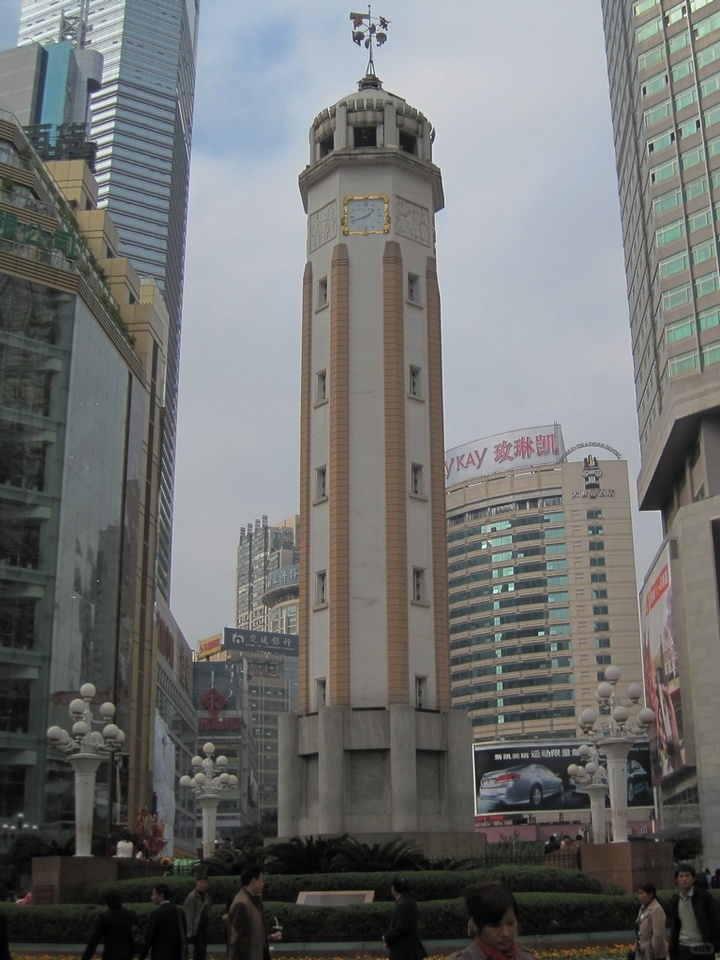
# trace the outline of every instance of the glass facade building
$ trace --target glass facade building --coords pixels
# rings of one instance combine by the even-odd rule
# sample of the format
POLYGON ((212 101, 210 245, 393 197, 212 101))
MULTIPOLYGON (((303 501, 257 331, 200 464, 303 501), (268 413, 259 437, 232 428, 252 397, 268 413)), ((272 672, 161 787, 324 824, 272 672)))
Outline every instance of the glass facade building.
POLYGON ((81 45, 104 56, 103 85, 92 97, 91 139, 97 143, 96 171, 100 205, 107 208, 120 234, 120 253, 131 259, 139 274, 154 278, 164 297, 170 319, 164 403, 158 545, 158 589, 167 601, 170 593, 173 495, 183 280, 193 111, 199 0, 91 0, 86 4, 78 0, 60 4, 52 0, 23 0, 19 44, 57 44, 72 25, 81 45), (87 21, 82 23, 82 10, 87 6, 87 21))
MULTIPOLYGON (((660 583, 671 584, 671 619, 666 632, 677 651, 666 677, 682 690, 682 739, 677 753, 685 759, 662 779, 663 819, 702 829, 705 861, 720 860, 720 825, 715 812, 720 779, 717 757, 717 712, 702 705, 714 703, 720 679, 718 606, 720 602, 720 282, 718 235, 720 200, 720 2, 716 0, 602 0, 625 258, 641 455, 638 497, 640 508, 661 512, 667 563, 660 583)), ((644 610, 646 632, 652 629, 652 609, 644 610)), ((665 651, 669 644, 656 638, 665 651)))
POLYGON ((117 703, 117 722, 128 734, 112 808, 97 806, 106 824, 127 820, 127 806, 146 794, 150 675, 156 514, 152 499, 157 498, 162 350, 166 319, 162 304, 124 261, 111 283, 102 271, 100 246, 110 258, 112 230, 103 213, 92 210, 94 183, 82 160, 52 167, 55 181, 73 183, 66 197, 61 194, 10 114, 0 114, 0 483, 0 724, 4 733, 0 755, 0 813, 5 819, 23 811, 28 822, 55 823, 74 820, 68 765, 46 754, 45 732, 50 724, 69 725, 67 705, 85 681, 94 682, 100 699, 117 703))

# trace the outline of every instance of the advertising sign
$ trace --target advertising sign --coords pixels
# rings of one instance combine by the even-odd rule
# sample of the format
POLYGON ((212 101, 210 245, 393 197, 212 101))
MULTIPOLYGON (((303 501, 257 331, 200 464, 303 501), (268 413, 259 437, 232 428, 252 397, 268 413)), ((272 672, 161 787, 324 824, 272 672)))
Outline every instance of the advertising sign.
POLYGON ((226 626, 223 633, 223 647, 227 650, 238 650, 246 653, 259 652, 297 656, 299 651, 299 640, 298 635, 238 629, 226 626))
MULTIPOLYGON (((575 783, 568 773, 568 765, 584 763, 578 749, 587 741, 579 739, 560 742, 504 742, 489 744, 474 744, 474 765, 476 816, 504 811, 532 813, 554 811, 561 812, 590 808, 589 796, 580 783, 575 783)), ((628 759, 627 798, 629 808, 653 806, 650 751, 648 741, 640 741, 631 748, 628 759)), ((604 759, 599 748, 601 764, 604 759)))
POLYGON ((557 463, 564 453, 564 443, 560 424, 552 424, 494 435, 445 451, 445 484, 449 486, 513 467, 557 463))
POLYGON ((656 783, 682 769, 685 764, 685 748, 683 732, 682 706, 676 630, 673 602, 669 547, 665 546, 644 585, 641 595, 643 669, 646 702, 655 714, 655 721, 650 732, 650 742, 653 764, 653 776, 656 783))

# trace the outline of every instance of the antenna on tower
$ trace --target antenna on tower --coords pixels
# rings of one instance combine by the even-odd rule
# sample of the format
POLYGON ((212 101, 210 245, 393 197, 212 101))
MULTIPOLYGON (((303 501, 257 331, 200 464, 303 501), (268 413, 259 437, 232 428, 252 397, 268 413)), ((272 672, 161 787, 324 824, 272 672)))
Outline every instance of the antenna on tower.
POLYGON ((84 49, 86 45, 88 26, 89 0, 80 0, 79 6, 70 10, 63 8, 61 12, 60 40, 70 40, 76 49, 84 49))
POLYGON ((370 5, 367 14, 363 14, 355 12, 350 12, 350 18, 353 24, 352 39, 359 46, 365 46, 369 54, 369 59, 366 74, 368 76, 376 76, 374 63, 373 52, 375 46, 382 46, 387 40, 387 30, 389 26, 389 21, 383 17, 372 17, 370 5))

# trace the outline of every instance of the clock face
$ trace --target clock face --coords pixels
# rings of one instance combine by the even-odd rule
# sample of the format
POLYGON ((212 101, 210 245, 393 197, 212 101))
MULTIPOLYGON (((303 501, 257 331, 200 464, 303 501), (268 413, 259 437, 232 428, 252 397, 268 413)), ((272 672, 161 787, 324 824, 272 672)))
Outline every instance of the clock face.
POLYGON ((348 234, 368 234, 387 233, 389 229, 388 198, 382 195, 359 197, 346 197, 345 202, 345 214, 343 218, 343 233, 348 234))

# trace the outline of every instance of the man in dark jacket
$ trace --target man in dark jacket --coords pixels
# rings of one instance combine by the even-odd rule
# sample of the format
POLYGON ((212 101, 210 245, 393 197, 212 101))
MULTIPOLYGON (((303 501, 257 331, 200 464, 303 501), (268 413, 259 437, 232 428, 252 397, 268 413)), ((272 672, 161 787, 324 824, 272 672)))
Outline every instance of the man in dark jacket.
POLYGON ((389 925, 382 939, 389 952, 390 960, 424 960, 427 954, 418 933, 418 912, 416 903, 409 893, 409 882, 403 878, 395 877, 392 882, 391 891, 395 904, 389 925))
POLYGON ((184 911, 171 902, 169 886, 163 883, 158 883, 152 889, 151 900, 158 907, 151 916, 146 929, 145 943, 139 954, 139 960, 144 960, 150 951, 152 960, 182 960, 186 953, 186 923, 184 911))
POLYGON ((104 897, 108 910, 98 916, 92 935, 82 956, 82 960, 90 960, 101 941, 104 945, 102 955, 105 960, 131 960, 135 953, 134 936, 133 930, 137 929, 138 921, 136 914, 132 911, 123 907, 120 895, 115 892, 110 892, 104 897))
POLYGON ((669 960, 697 960, 700 955, 712 955, 720 951, 720 919, 713 896, 707 889, 696 885, 696 870, 691 864, 681 863, 677 868, 675 874, 678 887, 678 891, 671 900, 669 912, 670 923, 669 952, 669 960))

